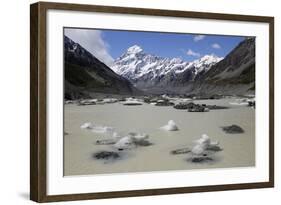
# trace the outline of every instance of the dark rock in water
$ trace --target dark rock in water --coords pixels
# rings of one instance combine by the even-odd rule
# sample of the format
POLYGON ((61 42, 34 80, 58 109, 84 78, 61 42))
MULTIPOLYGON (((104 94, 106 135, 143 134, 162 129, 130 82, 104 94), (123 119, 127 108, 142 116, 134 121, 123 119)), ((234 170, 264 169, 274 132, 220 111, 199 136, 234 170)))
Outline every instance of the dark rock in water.
POLYGON ((255 101, 248 101, 248 106, 250 107, 254 107, 255 109, 255 101))
POLYGON ((189 113, 190 112, 206 112, 210 110, 205 106, 207 105, 194 104, 196 103, 191 102, 186 104, 181 103, 177 105, 174 106, 175 109, 187 109, 189 113))
POLYGON ((219 146, 217 145, 213 145, 211 146, 210 146, 205 150, 210 151, 216 152, 224 150, 219 146))
POLYGON ((146 103, 151 103, 151 98, 149 97, 144 97, 143 101, 146 103))
POLYGON ((136 146, 149 146, 154 144, 152 143, 147 140, 140 140, 142 141, 138 141, 134 142, 136 146))
POLYGON ((235 134, 244 133, 244 131, 240 126, 236 125, 232 125, 230 126, 226 126, 222 127, 223 131, 229 134, 235 134))
POLYGON ((174 105, 173 108, 178 109, 187 109, 187 105, 185 104, 176 104, 178 105, 174 105))
POLYGON ((189 103, 180 103, 174 106, 172 106, 176 109, 190 109, 195 107, 196 106, 198 105, 192 102, 189 103))
POLYGON ((116 143, 116 140, 110 139, 105 139, 103 140, 96 140, 96 145, 111 145, 116 143))
POLYGON ((214 161, 213 160, 210 156, 209 158, 206 154, 206 156, 200 156, 192 157, 191 162, 196 163, 201 163, 210 161, 214 161))
POLYGON ((157 101, 155 105, 158 106, 173 106, 174 104, 174 103, 167 100, 161 100, 157 101))
POLYGON ((185 110, 189 108, 189 104, 184 103, 180 103, 175 105, 174 104, 173 108, 178 109, 185 109, 185 110))
POLYGON ((143 104, 140 102, 124 102, 123 105, 128 106, 138 106, 143 104))
POLYGON ((126 98, 124 97, 118 100, 121 102, 127 101, 126 100, 126 98))
POLYGON ((188 109, 189 112, 206 112, 210 110, 224 109, 228 109, 229 108, 225 106, 209 105, 203 104, 199 105, 201 104, 196 104, 192 102, 188 103, 180 103, 174 106, 175 109, 188 109))
POLYGON ((188 109, 188 112, 205 112, 205 108, 199 107, 195 108, 192 108, 188 109))
POLYGON ((187 105, 187 109, 194 108, 195 106, 199 106, 199 104, 196 104, 192 102, 189 103, 185 105, 187 105))
POLYGON ((174 155, 183 154, 185 154, 190 152, 192 151, 188 148, 181 148, 183 149, 172 150, 170 153, 174 155))
POLYGON ((107 151, 102 151, 94 154, 94 158, 100 160, 107 160, 120 158, 120 156, 117 152, 107 151))
POLYGON ((224 97, 221 95, 213 95, 208 98, 210 99, 220 99, 224 97))
POLYGON ((205 106, 211 110, 225 109, 228 109, 230 107, 224 106, 211 105, 207 105, 205 106))
POLYGON ((188 112, 208 112, 209 110, 206 106, 198 105, 200 104, 195 104, 193 107, 189 108, 188 107, 188 112))

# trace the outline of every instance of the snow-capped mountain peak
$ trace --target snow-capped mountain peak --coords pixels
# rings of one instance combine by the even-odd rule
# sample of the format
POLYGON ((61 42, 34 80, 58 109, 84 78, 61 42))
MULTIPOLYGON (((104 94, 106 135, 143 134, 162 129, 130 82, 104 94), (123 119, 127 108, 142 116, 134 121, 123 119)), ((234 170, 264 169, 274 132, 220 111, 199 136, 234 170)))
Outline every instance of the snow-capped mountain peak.
POLYGON ((193 62, 204 62, 205 64, 209 64, 214 62, 218 62, 224 58, 219 57, 214 54, 210 54, 209 56, 208 54, 204 56, 199 59, 198 59, 193 62))
POLYGON ((197 72, 199 73, 203 71, 204 69, 204 71, 208 71, 211 67, 213 65, 217 63, 223 59, 222 57, 219 57, 213 54, 209 55, 206 55, 202 57, 201 58, 194 61, 193 60, 193 65, 197 68, 197 72))
POLYGON ((128 48, 123 55, 116 59, 111 69, 120 75, 128 79, 136 85, 141 84, 147 83, 149 80, 149 84, 154 84, 161 83, 161 81, 170 81, 171 79, 175 79, 175 76, 180 75, 187 73, 189 80, 195 79, 196 75, 203 71, 207 71, 210 67, 218 62, 222 59, 214 55, 206 55, 201 58, 194 61, 190 62, 185 61, 180 58, 171 58, 161 57, 151 54, 147 54, 139 45, 135 45, 128 48), (165 79, 169 77, 169 80, 165 79))
POLYGON ((130 54, 134 54, 138 53, 143 52, 143 50, 140 46, 136 45, 135 45, 133 46, 132 46, 127 49, 127 53, 130 54))

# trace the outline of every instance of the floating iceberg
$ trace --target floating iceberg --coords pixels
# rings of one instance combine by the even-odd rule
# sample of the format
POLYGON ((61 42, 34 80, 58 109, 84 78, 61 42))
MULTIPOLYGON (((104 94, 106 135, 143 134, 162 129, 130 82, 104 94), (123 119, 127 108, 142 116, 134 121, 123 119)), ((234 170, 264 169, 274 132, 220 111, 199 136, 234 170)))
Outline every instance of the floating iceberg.
POLYGON ((92 128, 92 132, 99 133, 109 133, 114 131, 114 128, 105 126, 95 126, 92 128))
POLYGON ((118 139, 122 138, 121 137, 117 132, 113 132, 112 137, 112 138, 117 140, 118 139))
POLYGON ((148 139, 149 137, 149 135, 147 134, 138 134, 133 136, 132 137, 133 141, 136 143, 138 143, 148 139))
POLYGON ((242 99, 237 99, 233 102, 229 102, 229 104, 237 106, 244 106, 248 105, 248 99, 244 98, 242 99))
POLYGON ((204 134, 203 134, 200 139, 199 139, 195 141, 197 145, 198 144, 200 145, 204 145, 208 146, 211 142, 211 141, 208 135, 204 134))
POLYGON ((204 154, 205 150, 206 152, 206 146, 203 144, 198 144, 194 146, 191 151, 193 155, 194 154, 196 155, 200 155, 204 154))
POLYGON ((195 143, 194 147, 191 150, 192 154, 197 155, 202 155, 206 154, 207 151, 218 151, 222 150, 218 147, 219 143, 218 141, 211 141, 209 136, 205 134, 203 134, 200 139, 196 140, 195 143))
POLYGON ((99 133, 106 133, 113 132, 114 130, 114 128, 105 126, 102 126, 96 125, 90 122, 87 122, 83 124, 79 127, 82 129, 88 129, 92 131, 92 132, 99 133))
POLYGON ((137 100, 128 100, 126 102, 125 100, 122 104, 124 105, 131 106, 139 105, 143 105, 143 103, 137 100))
POLYGON ((143 105, 143 101, 142 100, 130 97, 131 98, 126 98, 124 102, 121 103, 124 105, 129 105, 127 106, 133 105, 131 106, 138 105, 143 105))
POLYGON ((103 101, 103 103, 114 103, 118 101, 118 99, 114 98, 104 98, 103 101))
POLYGON ((199 139, 195 141, 195 145, 190 149, 189 147, 182 148, 180 149, 172 150, 170 153, 174 155, 183 154, 187 154, 189 155, 187 159, 187 161, 189 161, 193 163, 197 163, 214 162, 217 158, 215 157, 215 153, 223 150, 218 146, 220 142, 216 141, 211 141, 209 137, 205 134, 203 134, 199 139))
POLYGON ((82 129, 93 129, 94 125, 90 122, 87 122, 83 124, 79 127, 82 129))
POLYGON ((229 104, 237 106, 244 106, 248 105, 248 102, 229 102, 229 104))
POLYGON ((116 142, 114 146, 116 148, 119 150, 131 149, 134 148, 138 146, 147 146, 152 144, 147 140, 149 137, 150 136, 146 134, 130 133, 128 134, 130 135, 123 137, 116 142))
POLYGON ((120 140, 115 143, 114 147, 118 149, 119 150, 130 149, 135 146, 131 137, 129 136, 127 136, 120 139, 120 140))
POLYGON ((167 125, 166 125, 160 128, 167 131, 175 131, 179 130, 176 124, 173 120, 169 120, 167 125))
POLYGON ((97 101, 97 99, 86 99, 84 100, 80 100, 78 103, 78 105, 82 106, 85 105, 95 105, 97 101))

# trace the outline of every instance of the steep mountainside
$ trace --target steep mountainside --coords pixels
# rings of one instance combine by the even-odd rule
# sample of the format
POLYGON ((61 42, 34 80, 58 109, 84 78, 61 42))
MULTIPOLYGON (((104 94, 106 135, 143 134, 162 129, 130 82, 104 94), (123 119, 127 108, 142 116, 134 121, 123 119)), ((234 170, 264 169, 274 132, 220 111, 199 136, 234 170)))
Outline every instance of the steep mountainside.
POLYGON ((76 43, 66 36, 64 36, 64 62, 65 84, 65 98, 70 99, 87 98, 93 96, 94 93, 98 92, 102 93, 115 94, 120 94, 131 95, 138 94, 140 91, 135 88, 127 79, 113 72, 110 68, 100 61, 90 53, 77 43, 76 43))
POLYGON ((194 86, 194 92, 218 92, 231 94, 231 92, 238 93, 253 93, 255 90, 255 38, 248 38, 243 41, 224 58, 223 60, 216 64, 207 72, 202 77, 197 80, 194 86))
POLYGON ((186 62, 178 58, 169 59, 145 53, 141 47, 135 45, 131 47, 120 57, 116 60, 111 68, 117 73, 131 81, 137 88, 154 93, 183 93, 206 94, 241 94, 254 92, 255 88, 255 38, 248 38, 243 41, 235 48, 223 59, 213 55, 207 55, 192 62, 186 62))

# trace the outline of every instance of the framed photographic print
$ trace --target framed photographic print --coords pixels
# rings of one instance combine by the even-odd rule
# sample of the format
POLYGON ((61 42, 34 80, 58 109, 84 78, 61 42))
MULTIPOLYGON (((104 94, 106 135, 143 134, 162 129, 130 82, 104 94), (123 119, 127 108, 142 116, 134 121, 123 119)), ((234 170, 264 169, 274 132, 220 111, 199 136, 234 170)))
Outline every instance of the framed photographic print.
POLYGON ((31 201, 44 202, 184 193, 274 187, 274 21, 273 17, 132 8, 40 2, 31 5, 30 27, 31 97, 30 183, 31 201))

